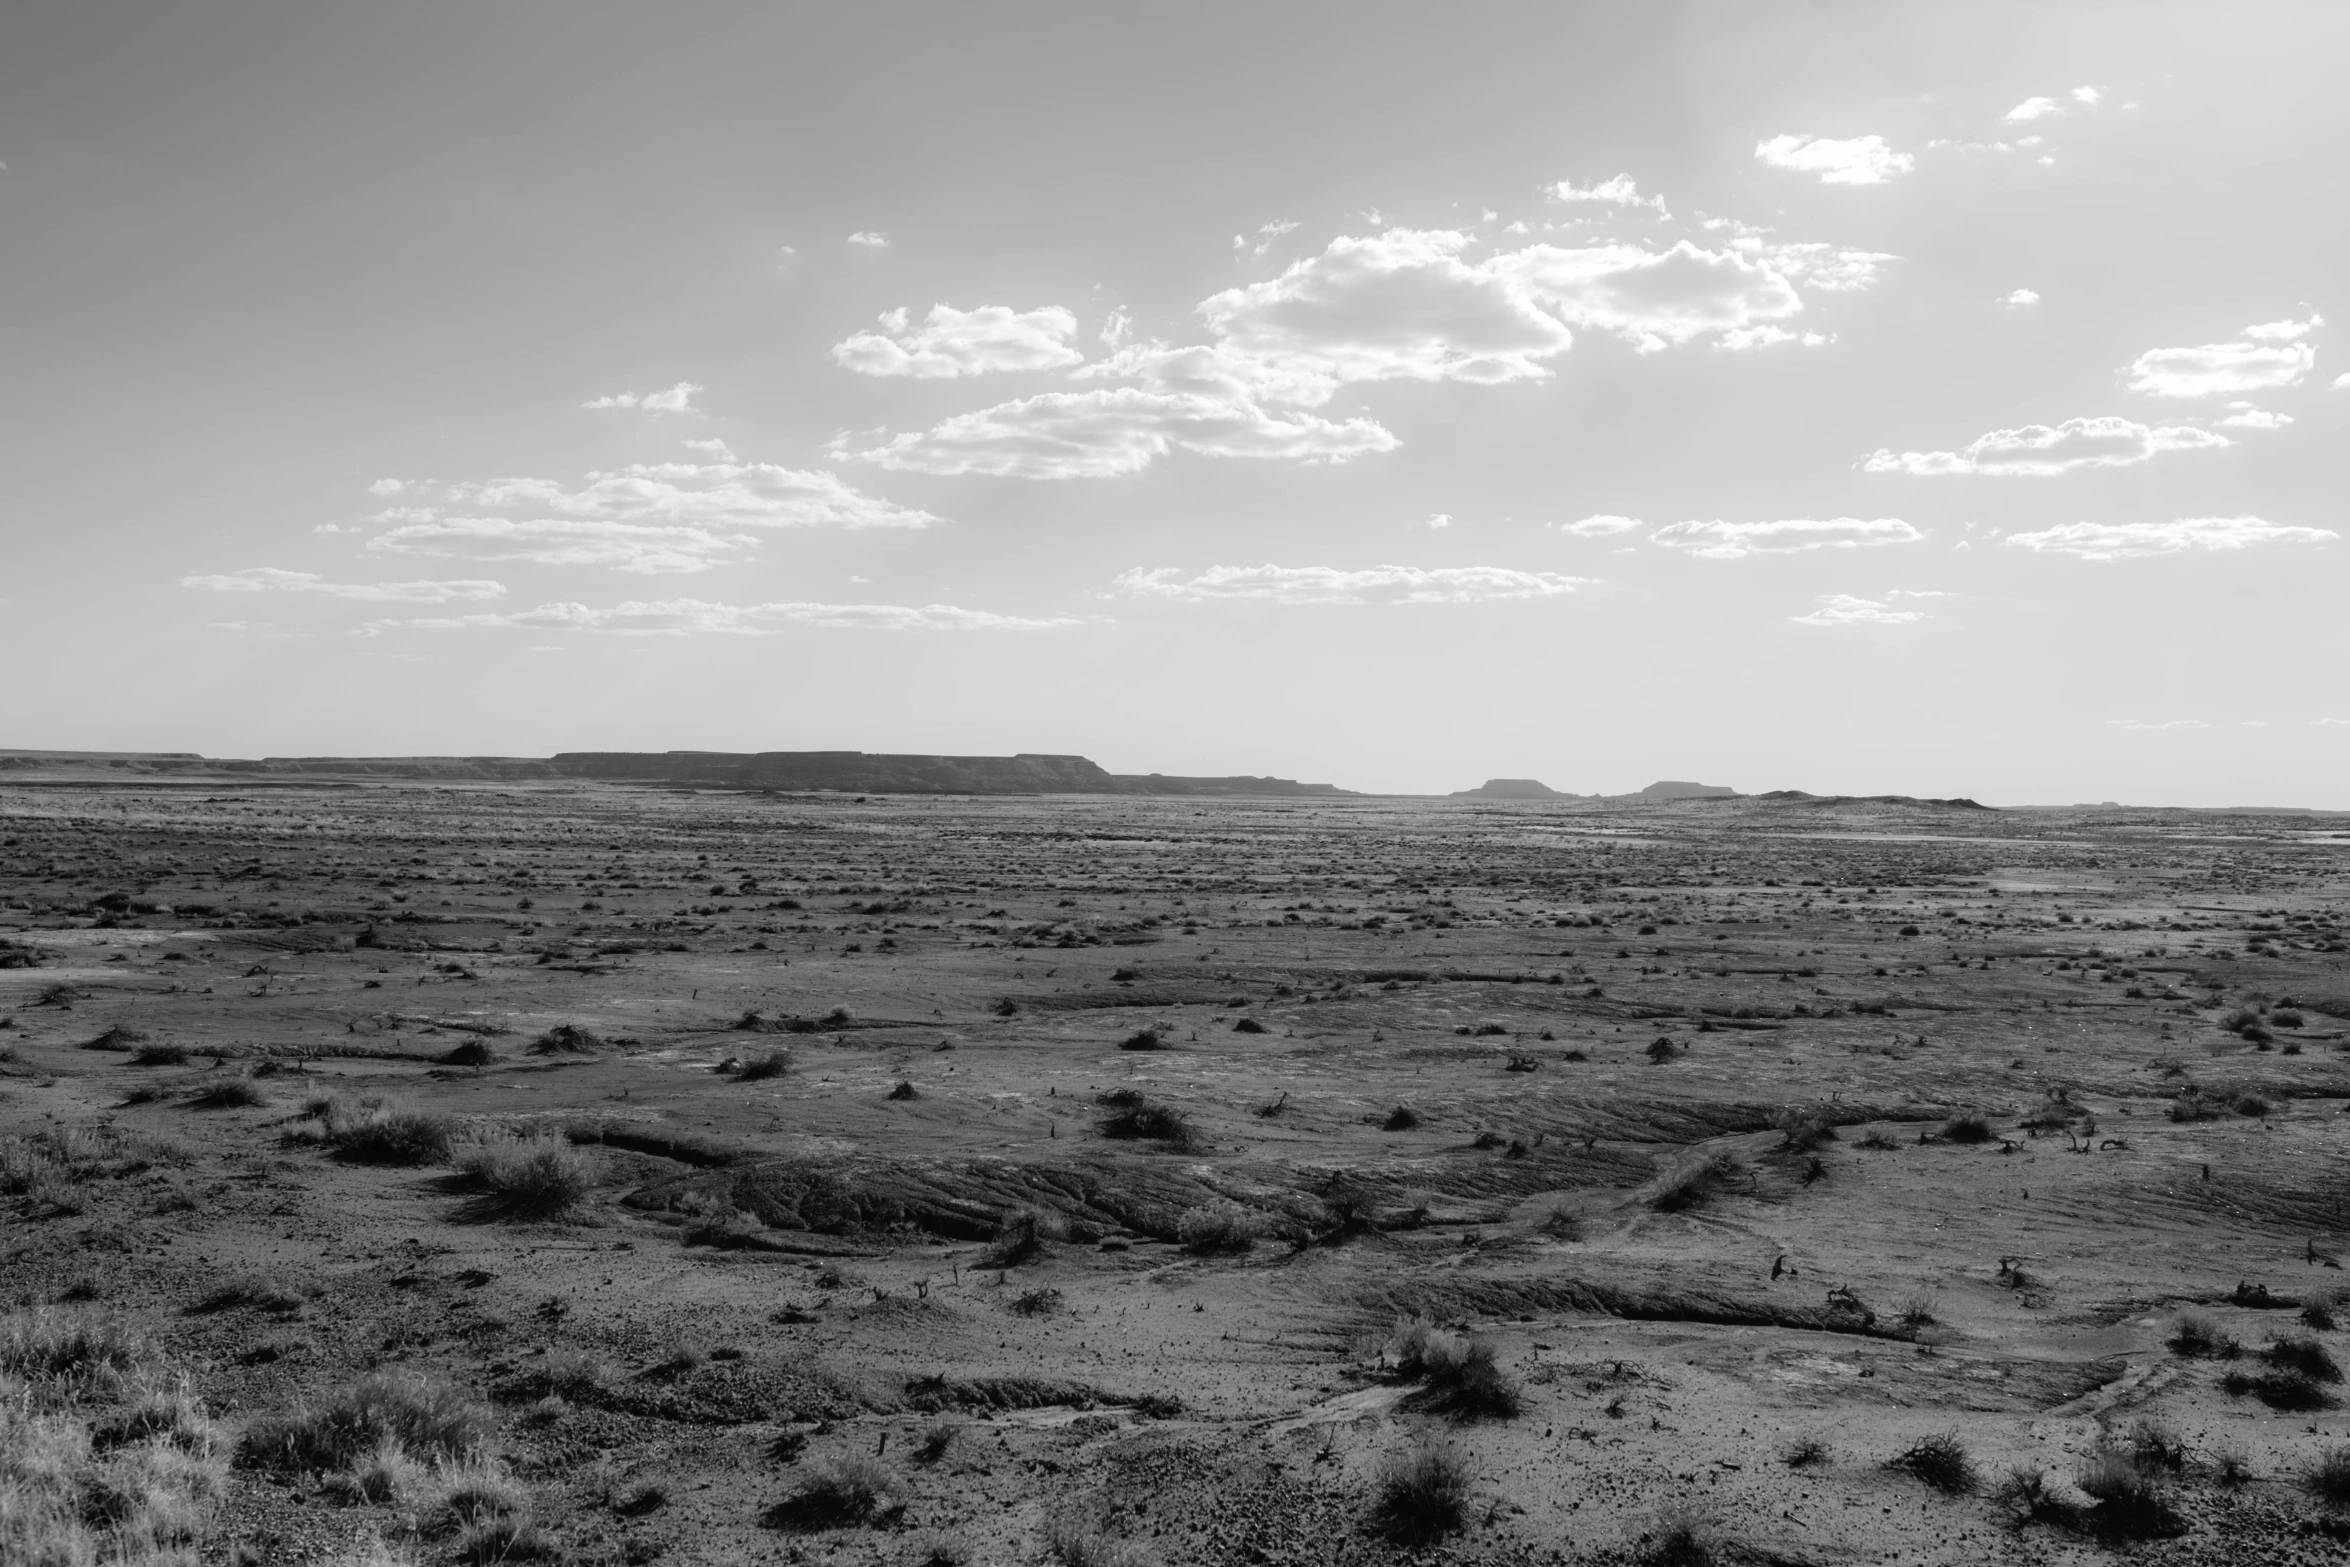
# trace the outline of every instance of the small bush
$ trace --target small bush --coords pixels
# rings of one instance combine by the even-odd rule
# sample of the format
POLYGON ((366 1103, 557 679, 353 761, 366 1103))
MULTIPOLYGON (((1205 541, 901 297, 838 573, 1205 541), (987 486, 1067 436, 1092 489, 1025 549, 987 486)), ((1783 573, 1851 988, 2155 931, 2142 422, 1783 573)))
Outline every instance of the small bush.
POLYGON ((895 1472, 874 1458, 859 1455, 818 1460, 799 1490, 770 1509, 765 1518, 769 1526, 801 1530, 816 1530, 886 1522, 904 1511, 906 1496, 904 1484, 895 1472))
POLYGON ((1462 1527, 1466 1517, 1470 1473, 1460 1449, 1446 1442, 1424 1441, 1387 1465, 1378 1482, 1374 1510, 1375 1522, 1389 1538, 1408 1545, 1430 1545, 1462 1527))
POLYGON ((191 1057, 191 1052, 183 1045, 175 1043, 155 1043, 142 1046, 130 1057, 130 1064, 140 1066, 179 1066, 187 1064, 191 1057))
POLYGON ((1266 1025, 1254 1018, 1244 1016, 1237 1020, 1232 1032, 1244 1034, 1263 1034, 1268 1032, 1266 1025))
POLYGON ((776 1049, 744 1061, 737 1071, 737 1080, 745 1082, 763 1080, 785 1075, 791 1070, 794 1060, 789 1050, 776 1049))
POLYGON ((1053 1315, 1064 1309, 1065 1299, 1063 1292, 1056 1288, 1040 1287, 1025 1290, 1012 1301, 1010 1309, 1019 1315, 1028 1316, 1053 1315))
POLYGON ((1800 1469, 1822 1466, 1829 1462, 1832 1454, 1829 1444, 1816 1436, 1797 1439, 1782 1455, 1782 1462, 1791 1468, 1800 1469))
POLYGON ((1407 1106, 1399 1104, 1393 1108, 1381 1123, 1383 1130, 1393 1132, 1417 1129, 1422 1123, 1422 1118, 1413 1110, 1407 1106))
POLYGON ((266 1106, 271 1102, 263 1089, 249 1077, 232 1076, 210 1086, 189 1101, 191 1107, 201 1109, 247 1108, 266 1106))
POLYGON ((2208 1313, 2184 1311, 2175 1319, 2166 1343, 2173 1353, 2189 1358, 2213 1358, 2232 1359, 2241 1350, 2236 1341, 2208 1313))
POLYGON ((2303 1483, 2310 1492, 2332 1508, 2350 1508, 2350 1443, 2337 1443, 2322 1449, 2316 1459, 2303 1475, 2303 1483))
POLYGON ((138 1370, 148 1357, 148 1347, 137 1331, 118 1319, 87 1312, 34 1309, 11 1312, 0 1323, 0 1372, 32 1384, 35 1393, 51 1398, 69 1400, 112 1391, 138 1370))
POLYGON ((1872 1131, 1859 1140, 1857 1147, 1873 1151, 1897 1151, 1901 1144, 1881 1131, 1872 1131))
POLYGON ((885 1096, 888 1100, 901 1102, 919 1099, 922 1095, 909 1080, 900 1080, 885 1096))
POLYGON ((1646 1046, 1644 1051, 1653 1064, 1663 1064, 1686 1054, 1686 1048, 1678 1045, 1669 1038, 1659 1037, 1646 1046))
POLYGON ((2337 1383, 2343 1380, 2341 1368, 2327 1350, 2311 1336, 2280 1338, 2265 1346, 2259 1357, 2272 1366, 2297 1373, 2317 1382, 2337 1383))
POLYGON ((1935 1325, 1939 1320, 1937 1313, 1939 1303, 1934 1291, 1921 1288, 1906 1295, 1896 1308, 1897 1319, 1903 1326, 1914 1330, 1935 1325))
POLYGON ((2337 1325, 2336 1315, 2332 1302, 2321 1299, 2307 1302, 2299 1314, 2299 1318, 2305 1326, 2317 1331, 2333 1331, 2337 1325))
POLYGON ((2287 1412, 2309 1412, 2333 1407, 2335 1401, 2314 1379, 2295 1371, 2273 1371, 2252 1375, 2234 1371, 2221 1378, 2221 1389, 2231 1396, 2252 1395, 2271 1408, 2287 1412))
POLYGON ((1951 1117, 1944 1124, 1939 1135, 1946 1141, 1963 1144, 1980 1144, 1992 1140, 1994 1134, 1990 1123, 1986 1117, 1978 1113, 1969 1113, 1951 1117))
POLYGON ((2123 1439, 2132 1462, 2148 1472, 2165 1471, 2174 1474, 2183 1472, 2187 1465, 2188 1452, 2185 1440, 2173 1427, 2155 1417, 2143 1417, 2133 1423, 2123 1439))
POLYGON ((1043 1538, 1048 1554, 1057 1567, 1144 1567, 1150 1558, 1138 1547, 1121 1541, 1070 1519, 1062 1518, 1047 1522, 1043 1538))
POLYGON ((1119 1049, 1126 1051, 1158 1051, 1168 1048, 1161 1036, 1154 1030, 1144 1029, 1133 1034, 1119 1042, 1119 1049))
POLYGON ((451 1117, 395 1103, 365 1102, 354 1109, 330 1097, 320 1118, 325 1144, 336 1158, 353 1163, 405 1166, 444 1163, 451 1157, 455 1125, 451 1117))
POLYGON ((473 1456, 488 1440, 493 1430, 488 1413, 455 1388, 418 1374, 391 1372, 368 1376, 320 1407, 258 1420, 249 1428, 239 1451, 239 1461, 250 1467, 278 1473, 342 1471, 389 1439, 413 1457, 450 1462, 473 1456))
POLYGON ((2106 1448, 2089 1456, 2076 1474, 2076 1485, 2099 1504, 2085 1520, 2091 1531, 2105 1538, 2123 1540, 2162 1538, 2183 1533, 2185 1526, 2168 1499, 2156 1474, 2127 1451, 2106 1448))
POLYGON ((521 1137, 510 1134, 495 1134, 456 1148, 451 1157, 469 1187, 482 1195, 487 1211, 503 1218, 556 1218, 584 1203, 594 1184, 589 1160, 560 1136, 521 1137))
POLYGON ((953 1421, 939 1421, 925 1430, 916 1446, 916 1454, 919 1461, 926 1464, 936 1464, 947 1456, 961 1436, 961 1426, 953 1421))
POLYGON ((450 1066, 479 1067, 494 1063, 498 1058, 490 1047, 478 1040, 468 1040, 435 1057, 437 1063, 450 1066))
POLYGON ((982 1255, 979 1266, 1000 1269, 1026 1264, 1043 1256, 1047 1241, 1066 1240, 1068 1232, 1066 1222, 1059 1215, 1033 1209, 1011 1211, 1000 1221, 998 1231, 988 1251, 982 1255))
POLYGON ((1662 1212, 1681 1212, 1703 1205, 1744 1172, 1737 1159, 1725 1153, 1717 1153, 1669 1174, 1649 1201, 1652 1208, 1662 1212))
POLYGON ((1725 1560, 1711 1522, 1689 1505, 1676 1503, 1668 1506, 1660 1513, 1657 1525, 1650 1535, 1648 1549, 1639 1559, 1641 1567, 1716 1567, 1725 1560))
POLYGON ((1177 1233, 1183 1247, 1197 1254, 1241 1253, 1250 1250, 1263 1232, 1257 1215, 1237 1203, 1219 1202, 1186 1209, 1178 1218, 1177 1233))
POLYGON ((571 1024, 561 1024, 543 1033, 528 1048, 532 1054, 585 1054, 603 1048, 605 1043, 599 1036, 588 1030, 571 1024))
POLYGON ((1971 1494, 1978 1488, 1979 1478, 1967 1450, 1954 1433, 1942 1433, 1921 1440, 1887 1463, 1887 1467, 1910 1475, 1935 1489, 1951 1495, 1971 1494))
POLYGON ((1158 1141, 1177 1151, 1192 1151, 1201 1144, 1198 1134, 1181 1111, 1147 1100, 1119 1109, 1099 1123, 1102 1136, 1114 1139, 1158 1141))
POLYGON ((1789 1110, 1780 1115, 1777 1126, 1782 1134, 1781 1151, 1809 1153, 1837 1139, 1837 1132, 1822 1112, 1815 1110, 1789 1110))
POLYGON ((1423 1400, 1428 1406, 1461 1419, 1515 1417, 1522 1409, 1522 1396, 1515 1381, 1497 1365, 1492 1344, 1479 1339, 1463 1339, 1450 1334, 1431 1334, 1424 1342, 1419 1356, 1421 1373, 1425 1380, 1423 1400))
POLYGON ((561 1558, 561 1550, 551 1538, 527 1517, 505 1515, 469 1528, 457 1543, 455 1559, 472 1567, 486 1567, 509 1562, 552 1561, 561 1558))

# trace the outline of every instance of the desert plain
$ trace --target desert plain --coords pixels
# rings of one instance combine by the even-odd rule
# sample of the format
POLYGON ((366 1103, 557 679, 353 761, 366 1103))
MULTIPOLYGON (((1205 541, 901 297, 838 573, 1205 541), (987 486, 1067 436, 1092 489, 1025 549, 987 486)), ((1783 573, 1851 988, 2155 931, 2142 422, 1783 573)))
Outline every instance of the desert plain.
POLYGON ((817 794, 599 783, 132 779, 0 784, 0 1553, 16 1561, 1094 1564, 2308 1562, 2350 1558, 2350 1419, 2342 1412, 2350 1118, 2349 817, 1758 798, 1656 803, 817 794))

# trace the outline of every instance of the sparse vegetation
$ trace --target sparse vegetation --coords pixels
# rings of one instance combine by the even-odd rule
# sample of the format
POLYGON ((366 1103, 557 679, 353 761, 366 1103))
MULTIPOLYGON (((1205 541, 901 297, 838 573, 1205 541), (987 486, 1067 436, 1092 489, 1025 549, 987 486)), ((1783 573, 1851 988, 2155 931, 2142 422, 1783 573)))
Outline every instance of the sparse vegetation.
POLYGON ((315 1406, 257 1420, 248 1429, 238 1451, 239 1462, 254 1468, 282 1473, 345 1471, 389 1441, 413 1458, 448 1463, 474 1456, 485 1446, 493 1429, 488 1413, 451 1386, 420 1374, 394 1371, 372 1375, 315 1406))
POLYGON ((886 1523, 904 1511, 907 1498, 904 1482, 892 1468, 869 1456, 852 1455, 822 1459, 810 1464, 806 1479, 794 1493, 768 1510, 765 1520, 770 1527, 813 1530, 886 1523))
POLYGON ((1178 1151, 1190 1151, 1200 1146, 1201 1140, 1186 1116, 1173 1108, 1145 1099, 1137 1103, 1119 1107, 1101 1121, 1099 1129, 1104 1137, 1123 1140, 1152 1140, 1178 1151))
POLYGON ((2304 1487, 2330 1508, 2350 1509, 2350 1443, 2333 1443, 2321 1449, 2302 1477, 2304 1487))
POLYGON ((588 1159, 560 1135, 519 1136, 509 1133, 492 1133, 453 1148, 451 1159, 470 1188, 480 1194, 486 1211, 497 1216, 520 1219, 557 1219, 583 1205, 592 1189, 594 1180, 588 1159))
POLYGON ((2189 1310, 2175 1318, 2166 1343, 2175 1354, 2190 1358, 2234 1358, 2240 1351, 2240 1345, 2209 1314, 2189 1310))
POLYGON ((1432 1545, 1465 1524, 1471 1475, 1465 1458, 1457 1446, 1443 1440, 1423 1440, 1390 1462, 1377 1481, 1373 1518, 1383 1533, 1406 1545, 1432 1545))
POLYGON ((1250 1250, 1263 1232, 1262 1222, 1253 1212, 1237 1203, 1227 1201, 1186 1209, 1179 1218, 1177 1228, 1178 1238, 1187 1250, 1204 1255, 1240 1253, 1250 1250))
POLYGON ((1978 1113, 1968 1113, 1950 1117, 1942 1126, 1940 1135, 1943 1140, 1961 1144, 1979 1144, 1992 1141, 1994 1133, 1988 1118, 1978 1113))
POLYGON ((451 1117, 380 1099, 362 1099, 355 1107, 329 1095, 316 1111, 320 1135, 333 1156, 352 1163, 411 1166, 449 1162, 457 1129, 451 1117))
POLYGON ((1717 1153, 1678 1168, 1666 1176, 1649 1200, 1649 1206, 1661 1212, 1681 1212, 1702 1206, 1743 1176, 1746 1170, 1739 1161, 1727 1153, 1717 1153))
POLYGON ((1945 1432, 1924 1438, 1887 1462, 1887 1467, 1908 1474, 1935 1489, 1951 1495, 1971 1494, 1979 1488, 1979 1477, 1967 1449, 1954 1432, 1945 1432))
POLYGON ((735 1074, 738 1081, 745 1082, 765 1080, 785 1075, 791 1071, 794 1058, 789 1050, 774 1049, 742 1061, 735 1074))

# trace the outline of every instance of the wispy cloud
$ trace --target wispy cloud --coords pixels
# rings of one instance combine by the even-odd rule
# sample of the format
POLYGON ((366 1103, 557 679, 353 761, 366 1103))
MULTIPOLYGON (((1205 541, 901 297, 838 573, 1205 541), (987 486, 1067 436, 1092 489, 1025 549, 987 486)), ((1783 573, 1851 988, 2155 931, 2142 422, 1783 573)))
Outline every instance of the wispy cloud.
POLYGON ((646 525, 591 518, 513 518, 454 516, 399 525, 369 541, 365 549, 374 554, 423 556, 490 562, 516 561, 550 565, 602 567, 640 574, 696 573, 756 546, 755 537, 680 525, 646 525))
POLYGON ((2194 426, 2150 426, 2118 416, 2069 419, 2056 426, 2036 425, 1991 431, 1959 451, 1901 452, 1879 449, 1860 464, 1864 472, 1932 476, 1965 474, 2024 476, 2054 476, 2084 468, 2129 466, 2165 453, 2222 447, 2232 444, 2227 437, 2194 426))
POLYGON ((2152 350, 2140 355, 2128 368, 2128 390, 2151 396, 2180 399, 2240 394, 2297 385, 2315 368, 2315 346, 2304 340, 2323 323, 2323 317, 2313 313, 2307 319, 2278 321, 2247 327, 2240 341, 2152 350))
POLYGON ((1884 602, 1845 594, 1829 594, 1816 599, 1818 607, 1808 613, 1790 617, 1794 623, 1818 627, 1839 627, 1853 625, 1889 625, 1915 622, 1929 618, 1923 611, 1897 609, 1884 602))
POLYGON ((1244 235, 1234 235, 1232 243, 1234 251, 1251 260, 1262 259, 1278 241, 1302 226, 1295 220, 1282 219, 1270 221, 1259 226, 1254 240, 1244 235))
POLYGON ((1666 525, 1651 536, 1651 542, 1706 558, 1735 559, 1761 554, 1801 553, 1826 549, 1846 549, 1914 543, 1926 535, 1904 520, 1838 518, 1825 520, 1780 520, 1751 522, 1687 521, 1666 525))
POLYGON ((2017 288, 1999 299, 1998 303, 2011 309, 2026 309, 2040 304, 2042 296, 2034 290, 2027 288, 2017 288))
POLYGON ((1641 519, 1609 514, 1595 514, 1570 523, 1552 523, 1547 525, 1553 530, 1577 537, 1605 537, 1623 534, 1643 526, 1641 519))
POLYGON ((652 414, 689 413, 698 411, 692 407, 692 399, 707 389, 699 384, 682 381, 664 390, 643 393, 625 392, 599 397, 583 403, 582 408, 590 410, 632 410, 652 414))
POLYGON ((1876 185, 1908 173, 1914 168, 1914 156, 1893 150, 1881 135, 1842 139, 1785 134, 1757 143, 1754 156, 1771 167, 1817 175, 1824 184, 1876 185))
POLYGON ((2072 555, 2080 559, 2098 561, 2204 552, 2236 551, 2270 544, 2320 545, 2338 541, 2339 535, 2332 530, 2270 523, 2256 516, 2181 518, 2170 522, 2121 524, 2077 522, 2007 536, 2003 543, 2040 553, 2072 555))
POLYGON ((431 603, 490 600, 505 595, 504 585, 492 580, 414 581, 363 584, 330 582, 318 574, 255 566, 224 574, 192 575, 181 578, 180 586, 220 592, 305 594, 356 601, 431 603))
POLYGON ((875 230, 862 230, 849 235, 846 242, 852 245, 873 249, 889 249, 893 241, 886 233, 875 230))
POLYGON ((549 603, 514 613, 374 621, 357 628, 353 635, 374 636, 393 630, 528 629, 637 636, 768 635, 799 627, 891 631, 1048 631, 1085 624, 1074 617, 1032 619, 942 605, 915 606, 789 602, 734 605, 682 598, 654 601, 629 601, 598 609, 574 602, 549 603))
POLYGON ((826 470, 793 470, 768 463, 642 463, 590 474, 579 484, 531 476, 456 482, 384 480, 371 487, 376 493, 400 501, 373 520, 405 527, 476 519, 488 514, 527 521, 546 519, 708 528, 921 528, 940 520, 934 515, 863 493, 826 470))
POLYGON ((1495 567, 1420 568, 1392 565, 1355 569, 1326 567, 1218 566, 1186 576, 1179 568, 1133 569, 1115 578, 1114 590, 1131 596, 1190 602, 1264 601, 1292 605, 1447 604, 1557 597, 1591 584, 1592 579, 1495 567))
POLYGON ((910 326, 908 309, 901 307, 879 317, 883 332, 858 332, 833 347, 833 359, 845 368, 868 376, 949 379, 996 372, 1045 370, 1078 364, 1085 356, 1072 345, 1079 326, 1072 311, 1053 305, 1020 313, 1006 306, 984 306, 969 311, 934 304, 920 328, 910 326))
POLYGON ((2106 721, 2109 726, 2124 730, 2133 731, 2199 730, 2212 727, 2208 722, 2194 719, 2179 719, 2155 722, 2149 722, 2130 719, 2115 719, 2106 721))
POLYGON ((2280 429, 2295 422, 2293 416, 2278 411, 2263 409, 2246 402, 2239 401, 2229 404, 2230 412, 2216 421, 2220 426, 2266 430, 2280 429))

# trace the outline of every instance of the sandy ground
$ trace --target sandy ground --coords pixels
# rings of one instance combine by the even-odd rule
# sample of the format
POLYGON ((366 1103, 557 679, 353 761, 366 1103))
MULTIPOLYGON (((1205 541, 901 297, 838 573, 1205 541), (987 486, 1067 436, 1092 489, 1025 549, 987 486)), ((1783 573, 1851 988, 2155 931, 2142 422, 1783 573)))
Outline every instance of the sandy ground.
MULTIPOLYGON (((0 788, 0 937, 38 965, 0 969, 0 1138, 85 1140, 74 1178, 4 1198, 0 1274, 10 1305, 120 1314, 144 1329, 232 1433, 392 1367, 429 1372, 482 1403, 549 1549, 574 1562, 1041 1562, 1082 1552, 1156 1563, 1658 1561, 1677 1512, 1721 1562, 2340 1562, 2350 1529, 2300 1478, 2350 1427, 2340 1408, 2280 1409, 2226 1385, 2345 1278, 2331 1258, 2350 1245, 2344 835, 2334 819, 1701 802, 1639 808, 1392 801, 1232 802, 694 794, 583 787, 219 786, 0 788), (497 1216, 448 1167, 348 1164, 319 1146, 306 1106, 327 1092, 568 1137, 594 1168, 593 1196, 556 1222, 497 1216), (2028 1514, 2009 1479, 2020 1468, 2064 1491, 2088 1454, 2145 1420, 2182 1440, 2163 1537, 2114 1545, 2080 1512, 2028 1514), (1490 1345, 1520 1410, 1456 1418, 1394 1367, 1393 1325, 1413 1315, 1490 1345), (1451 1443, 1470 1476, 1460 1524, 1429 1547, 1389 1539, 1376 1514, 1388 1466, 1428 1440, 1451 1443), (793 1506, 828 1461, 861 1453, 888 1467, 902 1505, 836 1528, 793 1506), (1948 1495, 1891 1463, 1943 1433, 1966 1448, 1982 1484, 1948 1495), (1120 1090, 1179 1112, 1192 1145, 1102 1135, 1120 1090), (2165 1340, 2198 1307, 2245 1346, 2235 1362, 2179 1355, 2165 1340), (1662 1194, 1714 1154, 1732 1163, 1685 1208, 1662 1194), (206 1094, 241 1076, 263 1102, 206 1109, 206 1094), (1802 1149, 1781 1128, 1807 1110, 1835 1135, 1802 1149), (783 1048, 789 1069, 760 1079, 722 1068, 783 1048), (1245 1251, 1186 1245, 1217 1225, 1257 1237, 1245 1251), (1978 1113, 1988 1141, 1941 1135, 1978 1113), (488 1063, 437 1059, 474 1040, 488 1063)), ((421 1562, 456 1551, 404 1498, 356 1502, 321 1476, 239 1467, 204 1536, 206 1560, 319 1561, 380 1537, 421 1562)))

